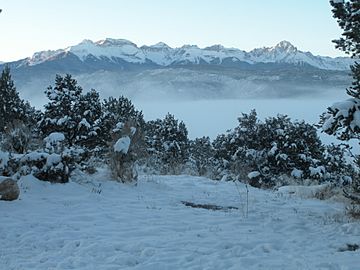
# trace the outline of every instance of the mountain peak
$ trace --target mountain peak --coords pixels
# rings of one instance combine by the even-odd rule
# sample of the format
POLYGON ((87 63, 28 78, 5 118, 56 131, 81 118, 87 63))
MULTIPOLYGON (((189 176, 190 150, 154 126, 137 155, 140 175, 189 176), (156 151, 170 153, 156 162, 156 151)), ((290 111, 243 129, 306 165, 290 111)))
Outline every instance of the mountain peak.
POLYGON ((155 48, 165 48, 169 49, 171 47, 167 45, 167 44, 163 42, 159 42, 155 44, 150 46, 150 47, 155 48))
POLYGON ((81 44, 82 45, 89 44, 93 44, 95 43, 91 40, 89 39, 85 39, 83 40, 78 44, 80 45, 81 44))
POLYGON ((288 41, 284 40, 280 42, 273 48, 276 50, 281 50, 289 53, 296 52, 297 50, 297 48, 288 41))
POLYGON ((198 49, 200 48, 196 45, 192 45, 186 44, 181 47, 179 48, 184 49, 198 49))
POLYGON ((106 38, 106 39, 98 41, 95 43, 98 45, 106 47, 107 46, 121 46, 128 45, 136 47, 138 46, 134 43, 128 40, 124 39, 120 39, 106 38))
POLYGON ((218 52, 225 49, 225 47, 219 44, 215 44, 217 45, 213 45, 205 48, 205 50, 213 51, 217 51, 218 52))

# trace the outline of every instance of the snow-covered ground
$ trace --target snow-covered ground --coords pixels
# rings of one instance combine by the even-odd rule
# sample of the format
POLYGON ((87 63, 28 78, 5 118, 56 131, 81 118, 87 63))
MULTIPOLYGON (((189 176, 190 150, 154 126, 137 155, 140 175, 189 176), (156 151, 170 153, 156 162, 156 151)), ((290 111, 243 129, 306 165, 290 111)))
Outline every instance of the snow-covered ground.
POLYGON ((101 171, 91 177, 77 177, 76 181, 65 184, 53 184, 41 182, 30 176, 22 178, 19 183, 22 191, 20 200, 9 202, 0 201, 1 220, 0 225, 0 269, 9 270, 52 269, 208 269, 357 269, 360 264, 360 250, 340 252, 348 244, 360 244, 360 223, 352 222, 344 215, 343 204, 331 201, 321 201, 309 198, 303 198, 287 193, 288 189, 277 191, 267 191, 249 188, 247 215, 246 187, 238 182, 238 189, 233 182, 216 182, 203 178, 187 176, 141 176, 137 186, 122 184, 110 181, 106 171, 101 171), (212 204, 238 207, 238 210, 218 211, 187 207, 180 202, 185 201, 201 204, 212 204))

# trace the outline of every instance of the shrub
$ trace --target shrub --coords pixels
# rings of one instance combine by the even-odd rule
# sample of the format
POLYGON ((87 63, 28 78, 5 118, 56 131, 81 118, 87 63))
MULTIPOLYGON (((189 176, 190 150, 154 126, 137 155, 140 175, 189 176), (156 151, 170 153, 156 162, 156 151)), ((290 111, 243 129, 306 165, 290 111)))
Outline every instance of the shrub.
POLYGON ((316 131, 315 127, 304 122, 292 122, 289 117, 282 115, 267 118, 264 122, 260 121, 257 117, 256 111, 254 110, 248 114, 244 114, 238 119, 239 125, 232 131, 224 135, 219 135, 213 144, 215 151, 215 158, 220 161, 219 164, 223 164, 223 170, 228 170, 234 174, 234 178, 248 179, 252 185, 260 187, 270 187, 278 184, 278 179, 284 176, 291 176, 301 179, 305 179, 309 178, 323 180, 325 176, 325 169, 321 162, 323 154, 323 147, 316 131), (257 172, 256 177, 248 177, 252 172, 257 172))
POLYGON ((54 183, 65 183, 69 181, 70 172, 69 167, 68 167, 66 158, 62 155, 57 154, 53 153, 48 155, 47 156, 43 166, 34 172, 33 171, 34 176, 41 180, 46 181, 48 181, 54 183))
POLYGON ((7 151, 13 153, 20 153, 18 154, 26 153, 27 150, 29 150, 32 138, 32 134, 30 128, 23 123, 23 122, 19 120, 16 120, 11 123, 10 123, 6 126, 4 130, 3 139, 1 143, 1 148, 5 151, 7 151))
POLYGON ((119 181, 124 183, 127 182, 136 182, 138 174, 135 168, 136 162, 145 155, 145 147, 143 137, 139 128, 135 126, 137 124, 133 121, 129 121, 124 124, 122 123, 118 123, 115 128, 112 132, 113 141, 112 146, 110 149, 109 162, 110 169, 114 178, 119 181))
POLYGON ((153 164, 157 164, 159 167, 157 169, 163 174, 178 174, 182 172, 189 158, 189 145, 188 132, 185 124, 181 121, 179 122, 172 114, 167 114, 164 119, 158 119, 154 121, 149 121, 146 126, 146 137, 147 149, 153 164))
POLYGON ((6 176, 11 176, 17 178, 21 177, 20 176, 32 174, 39 179, 44 181, 48 181, 54 183, 65 183, 69 181, 70 171, 68 164, 68 158, 64 155, 54 154, 56 153, 50 154, 43 152, 31 152, 26 154, 18 155, 12 155, 8 153, 4 152, 0 152, 0 174, 6 176))
POLYGON ((210 137, 204 137, 200 138, 196 138, 195 140, 191 140, 189 144, 189 157, 188 166, 192 167, 196 175, 201 176, 210 176, 214 174, 214 169, 215 165, 214 158, 214 150, 210 141, 210 137))

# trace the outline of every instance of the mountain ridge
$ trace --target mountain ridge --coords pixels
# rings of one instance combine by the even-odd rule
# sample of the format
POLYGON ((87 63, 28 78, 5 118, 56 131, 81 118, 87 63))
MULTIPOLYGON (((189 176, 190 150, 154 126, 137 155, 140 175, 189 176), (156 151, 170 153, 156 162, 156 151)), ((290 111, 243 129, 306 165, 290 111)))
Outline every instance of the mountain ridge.
POLYGON ((284 40, 272 47, 268 47, 256 48, 248 52, 237 48, 227 48, 219 44, 201 48, 196 45, 184 45, 180 47, 172 48, 162 41, 150 46, 144 45, 140 47, 131 41, 124 39, 119 39, 107 38, 96 42, 86 39, 76 45, 61 49, 36 52, 30 57, 16 61, 18 63, 17 67, 30 66, 35 66, 43 63, 52 61, 72 55, 78 58, 81 62, 92 61, 105 61, 111 63, 115 63, 124 62, 138 65, 149 64, 161 67, 167 67, 190 64, 193 65, 205 64, 212 65, 220 65, 225 62, 234 64, 245 63, 251 65, 261 63, 288 64, 295 65, 309 65, 318 69, 333 70, 350 70, 349 66, 354 63, 353 59, 346 57, 315 56, 310 52, 303 52, 289 42, 284 40))
POLYGON ((355 60, 348 58, 317 57, 308 52, 302 52, 289 42, 283 41, 272 47, 259 48, 248 52, 234 48, 226 48, 221 45, 214 45, 203 48, 193 45, 187 45, 177 48, 173 48, 162 42, 149 46, 138 47, 135 43, 122 39, 106 39, 95 42, 87 39, 77 45, 58 50, 38 52, 31 57, 8 63, 18 90, 23 97, 39 105, 44 104, 46 100, 42 90, 52 84, 56 75, 72 74, 84 89, 98 89, 103 97, 124 95, 133 100, 194 100, 217 99, 270 98, 287 98, 338 95, 349 85, 349 66, 355 60))

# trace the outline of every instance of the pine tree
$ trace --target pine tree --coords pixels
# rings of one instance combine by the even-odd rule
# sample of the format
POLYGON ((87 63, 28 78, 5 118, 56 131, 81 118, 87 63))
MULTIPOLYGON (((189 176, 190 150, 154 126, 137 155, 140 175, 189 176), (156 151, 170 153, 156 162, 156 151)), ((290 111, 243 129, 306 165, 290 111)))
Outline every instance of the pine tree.
MULTIPOLYGON (((279 115, 276 117, 267 118, 262 126, 264 131, 263 135, 258 135, 265 139, 262 148, 267 150, 267 165, 273 174, 283 174, 292 175, 294 171, 301 172, 301 178, 317 178, 325 175, 313 175, 316 167, 318 172, 323 167, 319 167, 322 159, 323 147, 320 138, 318 137, 316 128, 312 125, 308 124, 303 121, 299 122, 292 122, 288 116, 284 115, 279 115)), ((322 173, 326 173, 323 169, 322 173)))
POLYGON ((148 150, 150 157, 161 163, 161 172, 165 174, 169 173, 174 174, 180 173, 182 167, 187 161, 189 157, 189 145, 188 132, 185 124, 181 121, 179 122, 172 114, 167 114, 164 119, 158 119, 154 121, 149 121, 146 126, 145 136, 148 150))
POLYGON ((195 166, 197 175, 202 176, 206 175, 207 176, 211 176, 214 165, 214 150, 210 141, 210 137, 202 137, 200 138, 196 138, 195 140, 191 140, 189 144, 189 159, 191 163, 195 166))
POLYGON ((341 38, 333 41, 336 44, 335 47, 354 57, 358 57, 360 54, 360 2, 357 0, 331 0, 330 3, 333 8, 332 10, 334 18, 336 18, 338 23, 340 27, 343 31, 341 38))
POLYGON ((176 118, 172 115, 168 113, 165 117, 162 124, 161 135, 163 146, 163 150, 164 150, 162 159, 164 163, 168 165, 171 173, 179 173, 179 166, 183 165, 187 161, 188 155, 188 133, 185 125, 181 120, 180 124, 176 118))
MULTIPOLYGON (((351 86, 346 90, 351 99, 333 104, 325 113, 321 115, 320 125, 323 131, 331 135, 335 135, 338 139, 347 141, 351 139, 360 139, 360 64, 356 61, 355 64, 351 66, 351 71, 353 79, 351 86)), ((360 56, 360 4, 359 0, 331 0, 330 3, 333 8, 332 10, 334 18, 336 18, 341 29, 343 30, 342 37, 332 42, 336 43, 335 47, 350 55, 354 59, 358 60, 360 56)), ((360 189, 356 188, 360 186, 360 180, 358 176, 353 179, 353 188, 354 196, 345 191, 346 196, 350 198, 355 202, 360 203, 360 189)), ((357 209, 358 213, 360 213, 360 209, 357 209)))
POLYGON ((31 112, 31 107, 27 104, 20 98, 13 81, 10 72, 10 68, 6 66, 4 70, 2 71, 0 79, 0 97, 1 95, 0 104, 0 132, 4 132, 5 129, 14 121, 21 121, 25 122, 27 119, 27 112, 31 112))
POLYGON ((104 101, 102 106, 103 114, 100 121, 101 123, 101 139, 105 145, 111 141, 111 133, 118 123, 132 122, 135 127, 143 129, 145 124, 142 112, 137 110, 130 100, 124 96, 120 96, 119 98, 110 97, 104 101))
POLYGON ((280 184, 280 176, 285 175, 290 176, 295 173, 300 178, 317 178, 324 175, 324 171, 321 166, 323 148, 320 140, 317 135, 315 127, 304 122, 292 122, 288 116, 284 115, 279 115, 276 117, 270 117, 261 122, 257 117, 256 111, 252 110, 250 114, 243 113, 241 117, 238 118, 239 124, 235 129, 227 134, 218 136, 213 144, 215 151, 214 157, 218 160, 219 168, 231 176, 243 180, 250 178, 250 184, 259 187, 264 186, 268 187, 276 184, 280 184), (248 175, 258 175, 254 179, 248 175), (315 172, 322 172, 315 176, 315 172))
POLYGON ((351 70, 353 79, 352 85, 348 88, 345 90, 347 90, 347 94, 355 98, 360 99, 360 65, 359 63, 355 63, 355 64, 351 66, 351 70))
POLYGON ((49 100, 49 103, 45 105, 45 112, 39 126, 44 136, 45 137, 54 132, 60 132, 64 134, 68 146, 74 146, 79 138, 79 125, 82 119, 82 117, 79 112, 79 103, 82 92, 82 88, 77 85, 77 81, 71 77, 68 73, 65 77, 56 74, 55 87, 49 86, 45 92, 49 100))
MULTIPOLYGON (((347 89, 347 93, 351 98, 345 101, 334 104, 321 116, 320 125, 326 134, 334 135, 341 140, 348 140, 353 138, 360 139, 360 64, 356 62, 351 67, 351 71, 353 79, 351 86, 347 89)), ((336 45, 336 47, 348 54, 355 59, 359 59, 360 55, 360 4, 358 0, 342 1, 335 1, 331 0, 330 3, 333 7, 332 12, 343 32, 341 38, 333 41, 336 45)))
POLYGON ((100 100, 99 93, 93 89, 86 94, 80 96, 78 103, 78 112, 82 119, 81 120, 78 126, 79 132, 78 139, 78 143, 91 149, 95 148, 100 145, 98 137, 101 137, 101 125, 102 109, 102 105, 100 100))

